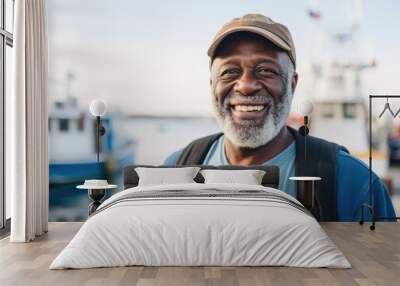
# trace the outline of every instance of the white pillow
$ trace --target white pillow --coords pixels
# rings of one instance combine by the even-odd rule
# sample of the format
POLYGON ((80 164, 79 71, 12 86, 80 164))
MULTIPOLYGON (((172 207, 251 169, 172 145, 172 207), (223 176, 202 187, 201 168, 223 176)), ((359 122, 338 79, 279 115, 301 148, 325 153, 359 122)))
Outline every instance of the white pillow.
POLYGON ((201 168, 197 167, 193 167, 171 168, 154 168, 138 167, 134 169, 137 173, 139 178, 138 186, 152 185, 175 184, 186 183, 195 183, 194 179, 201 168))
POLYGON ((206 183, 233 183, 244 184, 257 185, 261 185, 263 177, 266 172, 262 170, 230 170, 207 169, 199 171, 204 178, 206 183))

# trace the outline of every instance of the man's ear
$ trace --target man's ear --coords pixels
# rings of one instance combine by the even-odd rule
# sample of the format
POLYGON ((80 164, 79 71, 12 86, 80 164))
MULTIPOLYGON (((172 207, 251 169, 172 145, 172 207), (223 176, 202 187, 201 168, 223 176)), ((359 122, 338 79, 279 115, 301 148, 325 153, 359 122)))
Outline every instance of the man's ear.
POLYGON ((209 80, 210 86, 212 86, 213 80, 212 82, 213 76, 213 72, 214 72, 212 63, 210 63, 210 67, 209 69, 210 71, 209 76, 209 80))
POLYGON ((291 82, 292 93, 293 95, 296 89, 298 80, 298 76, 297 72, 294 72, 292 77, 291 82))
POLYGON ((211 63, 210 61, 209 71, 210 69, 209 80, 210 86, 214 85, 213 84, 213 79, 215 79, 216 70, 217 66, 216 68, 216 61, 218 60, 214 59, 211 63))

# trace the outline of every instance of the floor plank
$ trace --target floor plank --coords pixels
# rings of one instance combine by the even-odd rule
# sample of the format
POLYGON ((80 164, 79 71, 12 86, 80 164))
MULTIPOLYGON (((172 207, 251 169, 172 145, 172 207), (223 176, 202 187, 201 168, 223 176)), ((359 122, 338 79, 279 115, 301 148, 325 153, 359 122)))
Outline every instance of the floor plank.
POLYGON ((397 278, 400 271, 400 225, 396 223, 378 223, 375 231, 370 231, 367 225, 361 226, 356 223, 322 223, 323 227, 332 239, 344 253, 352 264, 353 269, 315 269, 280 267, 145 267, 141 266, 76 270, 56 270, 50 271, 48 267, 57 254, 62 250, 78 230, 83 223, 49 223, 49 233, 30 243, 10 243, 8 238, 0 240, 0 285, 5 286, 10 285, 64 285, 68 286, 77 285, 125 285, 148 286, 178 286, 183 285, 208 286, 225 285, 229 286, 301 285, 399 285, 397 278))

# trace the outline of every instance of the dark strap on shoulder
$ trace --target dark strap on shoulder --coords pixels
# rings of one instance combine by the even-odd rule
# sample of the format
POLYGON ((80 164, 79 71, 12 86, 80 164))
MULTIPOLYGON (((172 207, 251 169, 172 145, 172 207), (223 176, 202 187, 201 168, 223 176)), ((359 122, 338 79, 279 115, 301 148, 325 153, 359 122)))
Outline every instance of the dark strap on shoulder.
POLYGON ((223 132, 218 133, 203 137, 195 140, 185 147, 182 152, 175 164, 180 166, 187 165, 197 165, 202 164, 208 152, 212 145, 219 137, 223 135, 223 132))
POLYGON ((348 150, 344 147, 334 143, 316 137, 310 136, 304 137, 298 133, 298 131, 288 126, 289 130, 294 137, 296 142, 296 157, 295 170, 296 176, 315 176, 323 178, 317 185, 316 192, 316 201, 318 208, 312 212, 316 218, 321 221, 333 221, 337 220, 337 204, 336 200, 337 194, 337 188, 336 184, 337 176, 337 153, 342 150, 348 153, 348 150))

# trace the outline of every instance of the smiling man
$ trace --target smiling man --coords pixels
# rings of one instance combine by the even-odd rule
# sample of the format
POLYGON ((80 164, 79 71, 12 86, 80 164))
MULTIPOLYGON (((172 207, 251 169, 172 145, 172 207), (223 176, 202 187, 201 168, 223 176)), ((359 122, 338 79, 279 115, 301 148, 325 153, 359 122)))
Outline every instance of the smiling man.
MULTIPOLYGON (((347 150, 343 147, 316 137, 309 136, 307 147, 307 161, 303 160, 304 141, 297 131, 286 125, 290 110, 293 96, 298 80, 295 49, 290 32, 285 26, 259 14, 248 14, 240 18, 236 18, 224 25, 215 37, 208 51, 210 59, 210 83, 212 91, 212 101, 215 117, 223 132, 198 139, 166 158, 165 165, 190 165, 195 164, 218 165, 277 165, 280 169, 280 178, 279 189, 296 197, 294 183, 287 178, 297 175, 311 174, 322 178, 317 198, 320 208, 318 218, 324 221, 351 221, 360 219, 360 206, 368 199, 368 167, 360 161, 348 154, 347 150)), ((375 174, 373 179, 374 197, 377 217, 394 217, 395 213, 386 189, 380 179, 375 174)))

